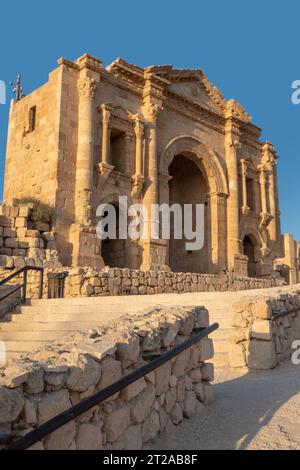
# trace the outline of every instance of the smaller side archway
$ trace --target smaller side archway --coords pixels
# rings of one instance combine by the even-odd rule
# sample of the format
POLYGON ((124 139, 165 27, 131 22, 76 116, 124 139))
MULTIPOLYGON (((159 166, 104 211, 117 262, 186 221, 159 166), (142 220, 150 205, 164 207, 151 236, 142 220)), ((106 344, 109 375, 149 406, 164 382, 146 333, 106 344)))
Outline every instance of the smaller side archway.
POLYGON ((258 277, 259 273, 259 261, 258 256, 259 248, 259 244, 253 235, 247 234, 243 239, 243 254, 247 256, 248 260, 247 265, 247 273, 249 277, 254 277, 252 278, 258 277))
POLYGON ((126 240, 120 239, 118 235, 119 233, 119 223, 120 209, 117 204, 111 204, 114 206, 116 215, 116 234, 118 236, 114 239, 109 238, 102 240, 101 253, 103 260, 105 265, 110 267, 125 268, 126 266, 126 240))

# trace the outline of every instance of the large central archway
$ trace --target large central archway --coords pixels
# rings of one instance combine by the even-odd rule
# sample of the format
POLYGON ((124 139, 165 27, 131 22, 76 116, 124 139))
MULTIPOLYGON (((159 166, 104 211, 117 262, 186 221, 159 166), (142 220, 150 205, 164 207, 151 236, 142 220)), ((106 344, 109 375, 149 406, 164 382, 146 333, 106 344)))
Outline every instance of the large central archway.
POLYGON ((184 135, 171 140, 160 156, 159 169, 160 176, 159 191, 159 202, 170 204, 176 202, 180 204, 205 204, 204 209, 205 218, 204 227, 204 246, 202 250, 189 252, 185 251, 185 240, 175 240, 171 238, 168 244, 166 263, 175 271, 209 273, 216 273, 226 269, 227 262, 226 233, 226 206, 225 201, 228 195, 227 180, 220 159, 212 149, 193 136, 184 135))
POLYGON ((207 199, 208 187, 203 174, 193 160, 191 160, 183 155, 176 155, 173 160, 169 168, 169 174, 171 178, 169 182, 169 195, 170 205, 178 204, 183 208, 185 204, 192 204, 193 223, 192 230, 196 231, 196 204, 204 204, 204 247, 200 250, 188 251, 186 248, 186 240, 183 233, 183 239, 174 239, 174 218, 171 218, 171 237, 169 243, 169 265, 173 272, 194 272, 205 273, 209 272, 210 261, 210 238, 208 235, 210 232, 208 216, 208 203, 207 199))

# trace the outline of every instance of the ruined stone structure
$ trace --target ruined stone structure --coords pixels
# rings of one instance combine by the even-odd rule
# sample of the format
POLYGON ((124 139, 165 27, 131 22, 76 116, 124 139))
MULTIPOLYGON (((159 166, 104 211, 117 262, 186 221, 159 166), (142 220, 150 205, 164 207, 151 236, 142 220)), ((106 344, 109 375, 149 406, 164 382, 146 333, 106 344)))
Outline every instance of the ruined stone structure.
POLYGON ((250 122, 251 118, 236 101, 228 100, 211 84, 201 70, 176 69, 168 65, 143 68, 130 64, 119 58, 105 69, 100 61, 87 54, 74 61, 59 59, 57 68, 50 74, 48 82, 21 100, 11 104, 6 165, 4 203, 12 204, 14 198, 33 197, 54 208, 56 215, 55 222, 56 242, 61 262, 67 266, 115 267, 148 270, 157 270, 168 266, 173 271, 217 274, 223 271, 233 271, 240 276, 269 276, 273 271, 273 259, 282 256, 276 166, 276 153, 271 143, 259 141, 261 130, 250 122), (142 203, 148 208, 154 203, 205 203, 205 241, 203 250, 190 252, 185 249, 185 240, 110 240, 102 243, 96 236, 96 207, 102 203, 112 203, 117 206, 119 196, 128 196, 130 203, 142 203))

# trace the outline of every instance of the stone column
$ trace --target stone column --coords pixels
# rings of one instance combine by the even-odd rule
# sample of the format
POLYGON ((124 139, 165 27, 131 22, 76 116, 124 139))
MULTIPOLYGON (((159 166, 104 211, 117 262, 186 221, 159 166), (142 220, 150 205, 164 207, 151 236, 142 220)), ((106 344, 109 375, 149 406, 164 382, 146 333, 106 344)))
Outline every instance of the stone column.
POLYGON ((226 270, 227 261, 226 258, 226 195, 215 192, 208 195, 209 201, 210 210, 211 230, 211 246, 212 248, 210 264, 211 272, 216 274, 225 270, 226 270))
POLYGON ((237 152, 240 147, 239 141, 227 138, 227 142, 225 147, 228 172, 229 186, 229 196, 227 200, 227 247, 228 269, 234 269, 235 263, 235 257, 239 254, 240 250, 239 227, 239 191, 238 168, 238 163, 237 152))
POLYGON ((241 161, 242 173, 242 178, 243 202, 243 206, 242 208, 244 213, 246 213, 250 210, 249 209, 247 202, 247 164, 246 160, 242 159, 241 161))
POLYGON ((140 118, 137 118, 135 122, 135 126, 136 146, 136 156, 135 175, 139 177, 139 176, 143 176, 144 171, 143 166, 143 142, 144 130, 144 126, 140 118))
POLYGON ((157 269, 165 264, 167 241, 159 239, 159 221, 157 216, 152 209, 154 204, 158 204, 158 179, 157 156, 157 130, 156 123, 159 112, 161 108, 157 105, 150 104, 147 108, 146 116, 147 120, 146 130, 147 152, 147 172, 146 187, 144 195, 143 202, 147 211, 147 220, 145 220, 145 225, 147 229, 147 239, 142 240, 143 256, 141 268, 143 271, 157 269))
POLYGON ((102 112, 102 163, 107 164, 111 163, 110 162, 110 128, 111 112, 111 108, 104 104, 101 106, 102 112))
POLYGON ((262 166, 260 166, 260 175, 259 182, 260 180, 261 198, 261 202, 262 212, 263 214, 267 214, 268 211, 267 207, 267 203, 266 184, 266 171, 264 167, 262 166))
POLYGON ((275 177, 276 171, 276 163, 277 162, 273 161, 271 167, 269 175, 269 184, 270 206, 270 212, 272 217, 272 221, 270 223, 270 228, 269 226, 271 240, 276 240, 277 238, 277 220, 276 199, 277 199, 276 194, 276 175, 275 177))
POLYGON ((78 122, 78 149, 76 165, 76 185, 75 208, 75 217, 77 222, 86 225, 91 225, 91 207, 90 202, 93 185, 93 137, 94 115, 94 98, 96 87, 96 81, 87 76, 79 79, 78 85, 79 95, 78 122))
POLYGON ((94 172, 93 151, 94 123, 94 112, 95 108, 94 97, 98 81, 97 80, 82 72, 78 82, 79 101, 78 102, 78 145, 76 165, 75 204, 75 221, 70 228, 69 239, 72 252, 72 266, 92 266, 101 268, 104 264, 101 255, 101 241, 97 238, 95 227, 93 227, 93 218, 91 202, 91 197, 93 188, 94 172))

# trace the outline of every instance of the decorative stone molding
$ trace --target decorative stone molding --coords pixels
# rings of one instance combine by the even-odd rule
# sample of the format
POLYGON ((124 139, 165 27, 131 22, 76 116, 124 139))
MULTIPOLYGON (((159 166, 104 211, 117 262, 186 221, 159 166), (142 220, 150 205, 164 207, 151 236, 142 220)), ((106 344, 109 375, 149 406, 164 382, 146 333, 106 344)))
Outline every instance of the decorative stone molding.
POLYGON ((133 185, 131 193, 132 198, 136 199, 140 199, 141 197, 145 181, 145 177, 141 175, 137 174, 132 177, 133 183, 133 185))
POLYGON ((106 181, 108 178, 111 174, 115 167, 112 165, 106 162, 100 162, 100 163, 96 165, 96 172, 102 176, 103 176, 106 181))
POLYGON ((168 175, 168 169, 175 155, 184 152, 188 152, 195 155, 195 162, 203 165, 208 179, 211 192, 218 192, 228 196, 228 189, 227 180, 223 169, 218 157, 215 152, 194 136, 188 135, 182 135, 171 140, 164 149, 160 157, 160 166, 159 170, 162 175, 168 175))
POLYGON ((237 118, 247 123, 248 123, 252 120, 251 116, 245 111, 241 105, 232 99, 228 100, 226 104, 225 117, 232 117, 237 118))

